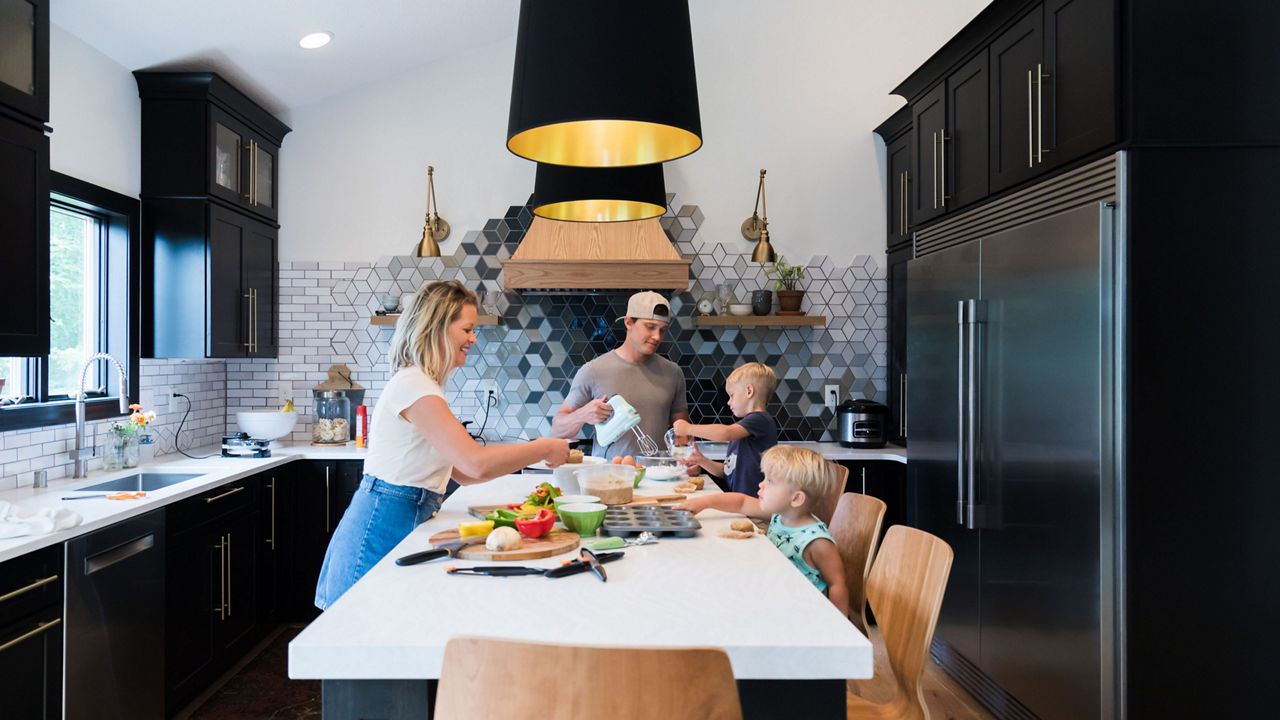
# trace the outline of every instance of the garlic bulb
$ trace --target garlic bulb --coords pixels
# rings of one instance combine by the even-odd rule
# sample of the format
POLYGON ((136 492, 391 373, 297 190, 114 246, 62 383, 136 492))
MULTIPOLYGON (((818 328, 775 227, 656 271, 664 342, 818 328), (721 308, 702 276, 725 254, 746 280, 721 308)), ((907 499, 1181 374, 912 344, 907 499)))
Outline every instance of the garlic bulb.
POLYGON ((514 528, 502 526, 494 529, 487 537, 485 545, 488 550, 495 551, 506 551, 518 549, 521 545, 521 539, 519 534, 514 528))

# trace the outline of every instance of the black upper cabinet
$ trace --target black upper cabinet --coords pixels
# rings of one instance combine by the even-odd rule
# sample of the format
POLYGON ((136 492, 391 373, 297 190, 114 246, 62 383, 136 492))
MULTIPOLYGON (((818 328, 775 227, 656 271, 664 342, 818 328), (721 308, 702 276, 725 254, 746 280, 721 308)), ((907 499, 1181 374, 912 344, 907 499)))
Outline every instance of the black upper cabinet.
POLYGON ((911 190, 913 175, 911 146, 914 138, 911 132, 911 107, 905 106, 874 131, 886 143, 886 160, 888 171, 886 192, 887 248, 891 250, 911 240, 912 209, 911 190))
POLYGON ((1042 110, 1035 101, 1043 95, 1040 84, 1043 69, 1042 54, 1043 45, 1041 12, 1038 6, 1005 32, 990 46, 990 181, 992 190, 999 190, 1031 178, 1038 173, 1037 156, 1043 157, 1043 142, 1037 147, 1037 131, 1043 128, 1037 120, 1042 117, 1042 110))
POLYGON ((0 0, 0 114, 20 113, 26 122, 45 123, 49 118, 49 12, 47 0, 0 0))
POLYGON ((273 357, 277 354, 276 327, 276 270, 277 231, 268 225, 211 204, 208 251, 209 285, 206 323, 209 357, 273 357))
POLYGON ((957 208, 985 197, 988 190, 988 162, 987 56, 985 50, 949 76, 912 105, 912 124, 914 137, 914 176, 919 180, 912 188, 912 215, 917 223, 925 222, 957 208))
POLYGON ((134 72, 143 103, 142 192, 143 198, 184 198, 207 196, 273 221, 278 218, 278 152, 283 139, 290 129, 214 73, 134 72))
POLYGON ((0 316, 0 356, 43 356, 48 354, 50 345, 49 226, 49 139, 42 130, 0 116, 0 257, 5 268, 12 269, 0 284, 0 304, 5 310, 0 316))
POLYGON ((912 216, 917 223, 923 223, 941 215, 946 210, 945 175, 946 112, 945 104, 946 94, 945 84, 941 83, 912 105, 912 133, 914 138, 912 149, 915 182, 910 187, 912 216))

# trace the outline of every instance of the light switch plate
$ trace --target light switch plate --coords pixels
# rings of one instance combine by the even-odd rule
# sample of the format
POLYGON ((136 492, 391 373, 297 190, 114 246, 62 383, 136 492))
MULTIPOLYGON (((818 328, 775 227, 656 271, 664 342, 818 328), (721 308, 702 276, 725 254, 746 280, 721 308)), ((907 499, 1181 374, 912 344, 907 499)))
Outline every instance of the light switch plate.
POLYGON ((824 403, 827 409, 835 413, 838 404, 840 388, 839 385, 834 384, 824 385, 824 403))

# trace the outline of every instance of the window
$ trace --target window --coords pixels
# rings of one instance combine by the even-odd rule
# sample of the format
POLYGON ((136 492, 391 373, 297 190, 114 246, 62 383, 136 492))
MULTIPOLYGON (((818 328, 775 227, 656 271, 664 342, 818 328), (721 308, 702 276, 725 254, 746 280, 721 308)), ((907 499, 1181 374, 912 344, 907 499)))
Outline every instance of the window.
MULTIPOLYGON (((0 358, 0 378, 5 381, 0 393, 0 431, 72 422, 83 359, 97 352, 109 353, 126 366, 131 397, 136 397, 138 384, 138 325, 139 233, 137 200, 58 173, 51 173, 50 242, 50 355, 38 358, 0 358)), ((119 415, 115 372, 104 362, 95 362, 85 377, 88 419, 98 419, 119 415)))

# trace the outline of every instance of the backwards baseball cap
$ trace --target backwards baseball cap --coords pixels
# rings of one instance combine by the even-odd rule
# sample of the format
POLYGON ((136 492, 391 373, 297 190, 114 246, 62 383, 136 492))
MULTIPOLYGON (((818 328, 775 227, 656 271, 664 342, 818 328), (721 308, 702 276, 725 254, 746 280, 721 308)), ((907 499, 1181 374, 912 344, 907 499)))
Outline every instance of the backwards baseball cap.
POLYGON ((670 323, 671 319, 671 310, 667 299, 660 294, 652 291, 644 291, 633 294, 629 299, 625 317, 630 317, 635 319, 654 320, 670 323))

